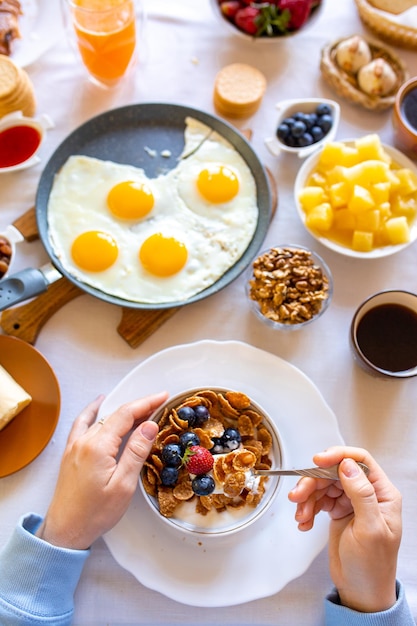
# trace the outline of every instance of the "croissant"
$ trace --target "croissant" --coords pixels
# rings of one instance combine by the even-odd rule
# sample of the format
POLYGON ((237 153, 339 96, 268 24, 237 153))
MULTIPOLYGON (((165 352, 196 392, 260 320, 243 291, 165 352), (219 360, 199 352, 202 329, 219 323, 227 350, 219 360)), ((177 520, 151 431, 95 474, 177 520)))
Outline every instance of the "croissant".
POLYGON ((18 17, 22 14, 20 1, 16 0, 0 0, 0 54, 10 55, 11 51, 11 47, 13 40, 20 37, 20 33, 18 23, 18 17))

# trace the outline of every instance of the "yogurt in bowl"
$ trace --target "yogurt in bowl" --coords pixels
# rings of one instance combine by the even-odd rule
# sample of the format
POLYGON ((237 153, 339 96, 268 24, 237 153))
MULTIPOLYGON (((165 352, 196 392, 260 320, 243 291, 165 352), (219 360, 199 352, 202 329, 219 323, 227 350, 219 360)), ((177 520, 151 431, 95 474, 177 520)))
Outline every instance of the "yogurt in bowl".
POLYGON ((212 537, 228 536, 249 526, 265 514, 279 491, 280 477, 253 476, 253 469, 281 468, 283 458, 283 446, 275 424, 263 409, 245 394, 237 391, 215 387, 208 388, 185 391, 173 397, 154 414, 153 419, 159 423, 160 430, 153 448, 144 466, 139 482, 140 487, 153 512, 172 529, 197 536, 212 537))

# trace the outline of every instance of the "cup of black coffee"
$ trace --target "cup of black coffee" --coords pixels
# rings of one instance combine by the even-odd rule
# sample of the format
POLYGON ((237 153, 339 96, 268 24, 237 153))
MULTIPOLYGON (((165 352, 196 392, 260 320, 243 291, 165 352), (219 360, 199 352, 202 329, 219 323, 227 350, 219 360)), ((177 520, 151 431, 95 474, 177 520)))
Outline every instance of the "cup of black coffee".
POLYGON ((417 160, 417 76, 405 82, 400 88, 397 93, 393 109, 393 114, 392 119, 394 131, 394 142, 397 148, 406 154, 409 158, 417 160))
POLYGON ((396 290, 385 290, 371 296, 360 305, 353 316, 350 332, 350 341, 353 353, 358 363, 369 373, 376 375, 394 378, 405 378, 417 376, 417 295, 408 291, 396 290))

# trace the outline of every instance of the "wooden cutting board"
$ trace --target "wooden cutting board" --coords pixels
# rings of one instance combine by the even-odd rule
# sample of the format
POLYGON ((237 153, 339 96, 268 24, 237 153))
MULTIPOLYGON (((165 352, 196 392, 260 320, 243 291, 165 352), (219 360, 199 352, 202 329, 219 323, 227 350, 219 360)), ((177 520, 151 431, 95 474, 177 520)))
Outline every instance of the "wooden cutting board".
MULTIPOLYGON (((0 326, 6 334, 18 337, 32 344, 35 343, 41 329, 54 313, 67 303, 86 292, 76 286, 66 278, 62 277, 48 287, 47 291, 25 304, 3 311, 1 315, 0 326)), ((116 330, 131 348, 136 348, 165 322, 173 316, 181 307, 174 307, 166 309, 146 310, 122 307, 121 320, 116 330)), ((32 208, 16 220, 13 224, 28 242, 36 240, 39 236, 37 226, 35 208, 32 208)), ((275 214, 278 203, 278 197, 275 180, 269 170, 267 170, 272 196, 272 218, 275 214)))

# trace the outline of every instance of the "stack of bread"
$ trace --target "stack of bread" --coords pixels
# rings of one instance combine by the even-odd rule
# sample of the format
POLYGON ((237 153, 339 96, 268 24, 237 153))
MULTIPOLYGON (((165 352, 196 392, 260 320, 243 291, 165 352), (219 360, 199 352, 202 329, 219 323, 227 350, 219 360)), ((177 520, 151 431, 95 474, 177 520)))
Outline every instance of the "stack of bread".
POLYGON ((33 117, 36 109, 36 104, 34 88, 32 83, 28 75, 24 69, 17 66, 12 59, 5 55, 0 55, 0 118, 11 112, 20 111, 27 117, 33 117))

